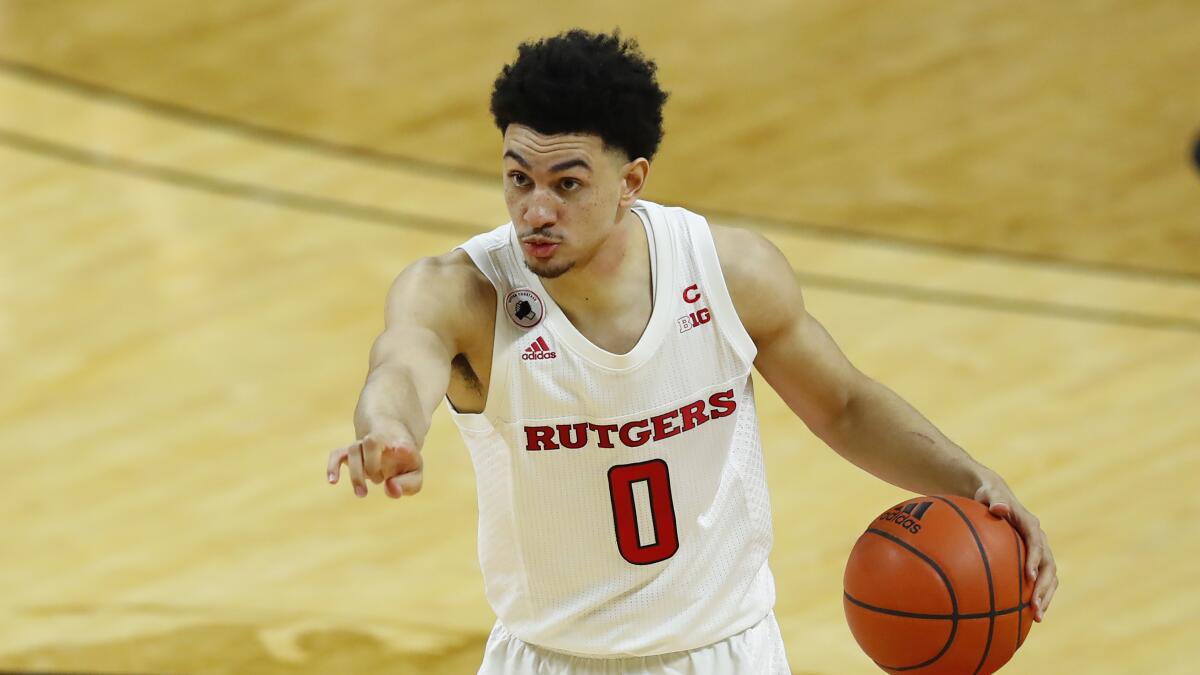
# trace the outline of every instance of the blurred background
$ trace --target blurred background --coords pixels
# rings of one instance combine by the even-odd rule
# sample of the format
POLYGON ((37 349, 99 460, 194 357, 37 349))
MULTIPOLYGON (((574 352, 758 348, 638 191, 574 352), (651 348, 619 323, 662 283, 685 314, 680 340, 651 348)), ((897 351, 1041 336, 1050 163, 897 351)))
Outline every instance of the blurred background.
MULTIPOLYGON (((327 451, 354 441, 351 418, 391 279, 416 258, 440 253, 507 220, 500 189, 500 135, 487 112, 491 83, 521 42, 578 26, 636 36, 668 92, 665 139, 645 197, 767 234, 791 259, 811 308, 859 368, 896 390, 962 446, 1003 475, 1051 535, 1063 583, 1052 608, 1004 673, 1194 673, 1200 624, 1200 496, 1200 168, 1200 4, 1183 0, 874 3, 867 0, 544 4, 218 0, 201 3, 0 0, 0 441, 7 467, 0 481, 0 670, 147 673, 474 673, 494 617, 484 599, 475 546, 475 475, 443 408, 425 445, 426 487, 419 497, 396 502, 324 484, 327 451)), ((841 609, 841 573, 851 546, 868 521, 907 494, 856 470, 815 439, 765 385, 758 389, 776 526, 777 613, 795 673, 877 673, 850 636, 841 609)))

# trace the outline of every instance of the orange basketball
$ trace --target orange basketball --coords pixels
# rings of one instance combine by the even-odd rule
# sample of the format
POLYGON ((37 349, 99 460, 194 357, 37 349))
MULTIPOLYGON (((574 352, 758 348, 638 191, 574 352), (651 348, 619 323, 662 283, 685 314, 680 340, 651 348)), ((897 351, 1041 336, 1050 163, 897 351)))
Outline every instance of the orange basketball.
POLYGON ((926 496, 904 501, 877 517, 859 538, 850 555, 844 575, 844 607, 851 632, 864 651, 884 671, 909 675, 983 675, 994 672, 1007 662, 1024 641, 1032 622, 1031 585, 1024 574, 1025 544, 1008 521, 993 515, 980 502, 956 496, 926 496))

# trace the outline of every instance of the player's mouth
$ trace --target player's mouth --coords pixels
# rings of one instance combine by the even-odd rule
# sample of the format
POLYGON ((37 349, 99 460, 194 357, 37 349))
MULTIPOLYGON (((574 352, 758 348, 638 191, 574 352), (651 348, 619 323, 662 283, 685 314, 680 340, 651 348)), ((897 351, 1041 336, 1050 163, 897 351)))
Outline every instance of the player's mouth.
POLYGON ((560 244, 560 242, 540 237, 529 237, 522 241, 523 248, 531 255, 536 258, 545 259, 552 256, 560 244))

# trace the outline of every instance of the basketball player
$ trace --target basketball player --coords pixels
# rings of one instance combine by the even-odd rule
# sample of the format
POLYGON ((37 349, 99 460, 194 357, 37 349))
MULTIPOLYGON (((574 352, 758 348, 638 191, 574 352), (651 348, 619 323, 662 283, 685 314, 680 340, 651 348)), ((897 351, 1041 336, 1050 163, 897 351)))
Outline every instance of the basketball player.
POLYGON ((479 673, 628 673, 773 674, 790 672, 773 611, 775 592, 768 560, 773 534, 751 376, 753 365, 813 432, 846 459, 889 482, 917 493, 957 494, 980 500, 1015 523, 1028 545, 1036 618, 1041 620, 1058 583, 1046 535, 999 475, 972 459, 897 395, 854 368, 806 307, 790 264, 771 242, 753 232, 710 225, 697 213, 640 200, 662 132, 663 93, 655 79, 655 65, 619 36, 574 31, 520 47, 518 58, 496 79, 490 107, 503 137, 504 193, 512 223, 471 239, 444 256, 417 261, 399 275, 387 296, 385 329, 371 348, 369 373, 354 414, 358 442, 330 453, 328 479, 336 484, 344 462, 359 498, 376 482, 393 498, 416 494, 422 486, 422 446, 435 408, 445 398, 475 463, 480 517, 478 543, 487 597, 497 616, 479 673))

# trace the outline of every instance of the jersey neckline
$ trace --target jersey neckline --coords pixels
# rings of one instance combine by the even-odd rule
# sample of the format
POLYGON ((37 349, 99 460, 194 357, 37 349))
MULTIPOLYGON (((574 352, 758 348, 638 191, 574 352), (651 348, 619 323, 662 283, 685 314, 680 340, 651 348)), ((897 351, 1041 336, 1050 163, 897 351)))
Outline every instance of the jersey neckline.
POLYGON ((650 317, 639 339, 629 351, 623 354, 617 354, 603 349, 593 343, 576 328, 543 285, 539 277, 527 269, 521 256, 515 225, 511 229, 510 239, 513 253, 526 284, 538 294, 546 305, 546 313, 543 322, 550 326, 558 340, 581 356, 597 365, 615 370, 624 370, 639 366, 651 357, 660 343, 668 322, 670 288, 673 277, 673 249, 672 240, 660 213, 646 202, 638 200, 631 209, 645 227, 651 256, 651 278, 653 293, 653 304, 650 317))

